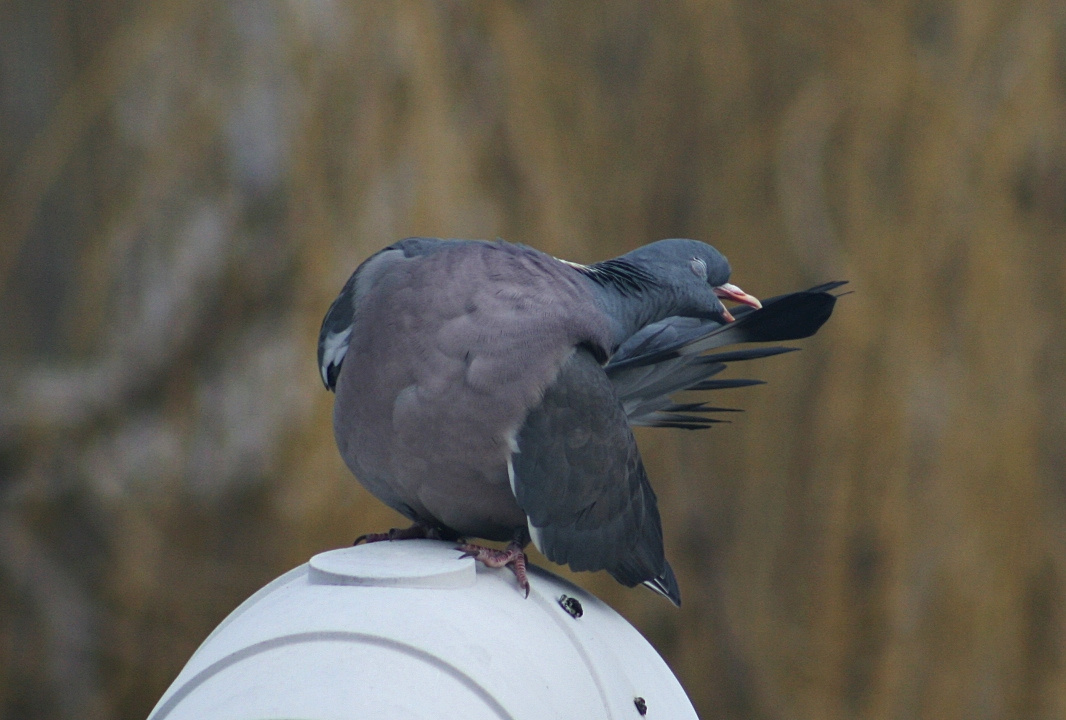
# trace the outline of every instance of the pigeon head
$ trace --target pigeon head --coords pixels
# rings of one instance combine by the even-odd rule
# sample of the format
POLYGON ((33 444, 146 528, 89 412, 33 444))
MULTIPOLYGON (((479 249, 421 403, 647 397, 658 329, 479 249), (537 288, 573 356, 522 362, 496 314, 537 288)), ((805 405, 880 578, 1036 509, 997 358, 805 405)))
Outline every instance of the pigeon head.
POLYGON ((668 302, 674 305, 672 314, 733 322, 733 317, 721 302, 725 299, 758 308, 762 305, 757 299, 729 282, 731 270, 727 259, 711 245, 690 239, 666 239, 641 247, 618 259, 639 268, 655 280, 665 291, 668 302))

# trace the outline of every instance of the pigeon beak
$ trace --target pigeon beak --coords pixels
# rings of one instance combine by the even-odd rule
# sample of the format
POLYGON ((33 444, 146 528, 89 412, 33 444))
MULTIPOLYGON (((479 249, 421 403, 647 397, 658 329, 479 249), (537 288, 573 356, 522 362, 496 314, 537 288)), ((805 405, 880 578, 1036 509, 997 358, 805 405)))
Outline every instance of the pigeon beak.
MULTIPOLYGON (((713 288, 715 295, 719 298, 728 300, 750 306, 757 309, 763 308, 761 302, 755 297, 746 293, 741 288, 728 283, 713 288)), ((723 318, 728 322, 733 322, 735 319, 727 309, 723 309, 723 318)))

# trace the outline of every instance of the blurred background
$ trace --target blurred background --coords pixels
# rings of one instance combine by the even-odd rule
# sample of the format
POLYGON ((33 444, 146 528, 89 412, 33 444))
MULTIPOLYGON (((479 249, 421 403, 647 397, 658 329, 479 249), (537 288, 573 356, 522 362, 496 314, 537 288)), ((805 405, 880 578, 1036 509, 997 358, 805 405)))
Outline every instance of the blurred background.
POLYGON ((846 278, 854 291, 804 351, 737 368, 771 383, 714 398, 747 412, 709 432, 647 431, 638 436, 663 510, 667 547, 684 592, 680 611, 643 589, 625 590, 603 574, 576 577, 628 617, 664 653, 705 719, 1066 718, 1066 5, 1046 0, 751 1, 567 3, 540 1, 0 0, 0 717, 142 719, 209 631, 249 593, 317 552, 402 522, 354 482, 334 449, 330 395, 321 386, 315 356, 319 321, 351 270, 376 249, 410 234, 510 239, 580 262, 607 258, 661 237, 693 237, 713 243, 732 260, 735 283, 761 297, 846 278))

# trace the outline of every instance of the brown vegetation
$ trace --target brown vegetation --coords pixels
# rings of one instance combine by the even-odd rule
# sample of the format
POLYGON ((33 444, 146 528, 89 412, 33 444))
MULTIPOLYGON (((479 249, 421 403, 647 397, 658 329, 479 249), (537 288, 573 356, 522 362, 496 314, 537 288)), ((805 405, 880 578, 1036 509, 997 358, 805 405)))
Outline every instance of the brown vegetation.
POLYGON ((699 237, 722 249, 744 289, 765 296, 845 277, 855 291, 805 350, 751 367, 771 385, 728 394, 747 413, 707 434, 645 432, 639 437, 664 510, 668 546, 686 598, 682 610, 598 576, 579 577, 646 633, 676 669, 704 718, 1066 718, 1066 373, 1066 10, 1058 3, 1030 1, 562 3, 536 2, 13 1, 0 4, 0 715, 10 718, 143 718, 199 642, 245 595, 313 553, 399 521, 351 480, 333 447, 329 396, 319 384, 314 357, 318 321, 351 269, 372 251, 407 234, 507 238, 576 260, 597 260, 665 236, 699 237))

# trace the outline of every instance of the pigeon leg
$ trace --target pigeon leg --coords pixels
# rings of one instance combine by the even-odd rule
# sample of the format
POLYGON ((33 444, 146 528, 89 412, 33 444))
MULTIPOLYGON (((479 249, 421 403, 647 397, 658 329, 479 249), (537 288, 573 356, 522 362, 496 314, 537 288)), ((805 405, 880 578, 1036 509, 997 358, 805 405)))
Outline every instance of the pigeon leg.
POLYGON ((498 568, 506 566, 513 571, 517 579, 519 588, 523 590, 527 599, 531 588, 527 579, 526 566, 526 556, 523 549, 523 544, 517 540, 513 540, 504 551, 473 544, 465 543, 455 548, 464 552, 463 557, 471 557, 489 567, 498 568))
POLYGON ((436 528, 419 523, 415 523, 410 528, 394 528, 385 533, 370 533, 362 535, 355 539, 353 545, 386 541, 409 539, 441 539, 440 532, 436 528))

